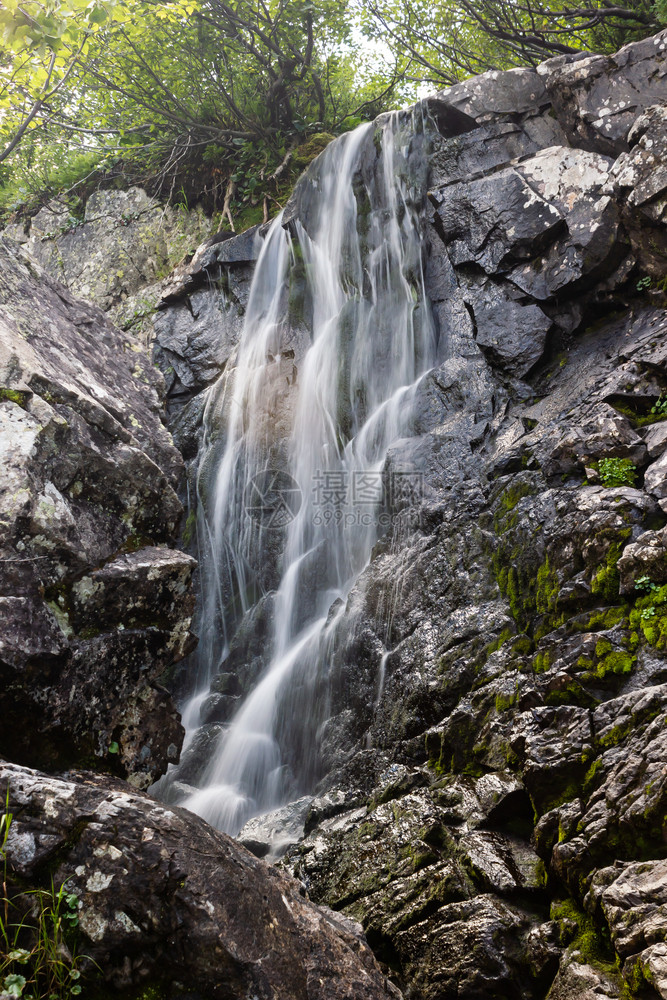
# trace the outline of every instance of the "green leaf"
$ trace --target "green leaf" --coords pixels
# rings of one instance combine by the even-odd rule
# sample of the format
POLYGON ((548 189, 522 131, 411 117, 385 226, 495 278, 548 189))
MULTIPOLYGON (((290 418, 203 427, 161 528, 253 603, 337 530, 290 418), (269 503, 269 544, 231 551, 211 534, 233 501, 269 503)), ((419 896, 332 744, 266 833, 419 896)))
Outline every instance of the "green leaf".
POLYGON ((29 960, 30 956, 30 951, 23 949, 15 949, 9 953, 7 957, 10 961, 14 961, 20 964, 25 964, 29 960))
POLYGON ((119 744, 115 741, 113 741, 109 744, 108 751, 111 754, 119 754, 119 744))
POLYGON ((26 980, 24 976, 16 974, 10 974, 4 978, 4 988, 6 992, 13 996, 20 997, 26 984, 26 980))

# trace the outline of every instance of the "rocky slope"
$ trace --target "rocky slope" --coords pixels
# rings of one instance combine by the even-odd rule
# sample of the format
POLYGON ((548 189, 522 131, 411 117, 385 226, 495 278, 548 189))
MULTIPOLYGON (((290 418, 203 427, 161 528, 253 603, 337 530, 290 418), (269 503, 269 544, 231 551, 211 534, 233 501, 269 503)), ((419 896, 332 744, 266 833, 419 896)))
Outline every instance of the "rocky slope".
MULTIPOLYGON (((424 383, 416 429, 389 461, 423 474, 423 499, 377 546, 371 563, 350 596, 326 691, 332 717, 317 733, 322 778, 316 796, 249 825, 240 838, 260 854, 268 851, 282 823, 303 837, 281 863, 303 881, 311 898, 361 920, 374 950, 409 998, 667 996, 665 787, 667 696, 666 478, 667 322, 664 310, 667 92, 664 34, 607 57, 557 58, 534 70, 487 74, 442 92, 424 105, 439 130, 431 145, 429 203, 424 224, 427 287, 439 331, 439 365, 424 383)), ((171 382, 174 433, 191 469, 195 467, 203 408, 217 373, 232 365, 254 249, 234 240, 203 251, 169 291, 157 324, 158 358, 171 382)), ((211 743, 239 694, 261 667, 270 600, 248 612, 210 697, 209 720, 190 749, 182 778, 196 786, 211 743)), ((310 174, 305 175, 285 216, 308 226, 310 174)))

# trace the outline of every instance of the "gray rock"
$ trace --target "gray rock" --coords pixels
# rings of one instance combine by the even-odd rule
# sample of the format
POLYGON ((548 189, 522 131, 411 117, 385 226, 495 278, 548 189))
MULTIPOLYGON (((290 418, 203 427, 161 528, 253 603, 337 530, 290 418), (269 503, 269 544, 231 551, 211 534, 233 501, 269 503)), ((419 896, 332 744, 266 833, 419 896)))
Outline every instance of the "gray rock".
POLYGON ((170 395, 196 393, 217 379, 227 364, 237 344, 243 324, 243 307, 220 286, 217 295, 209 289, 196 290, 184 301, 180 301, 158 312, 154 317, 155 358, 164 375, 170 395))
POLYGON ((14 245, 0 242, 0 280, 3 304, 0 313, 0 460, 3 470, 0 510, 3 615, 0 630, 0 706, 4 720, 0 749, 19 761, 51 767, 92 759, 128 777, 136 786, 147 787, 177 756, 183 733, 169 697, 158 680, 191 647, 189 581, 195 561, 165 546, 174 541, 182 509, 175 492, 183 463, 159 417, 163 382, 136 341, 112 327, 98 309, 76 301, 14 245))
POLYGON ((352 920, 317 907, 302 897, 298 884, 264 865, 232 841, 186 811, 163 806, 114 779, 80 771, 54 777, 9 764, 0 764, 0 788, 14 816, 6 849, 10 874, 37 888, 45 864, 51 865, 54 884, 65 886, 79 898, 79 931, 87 972, 101 969, 107 984, 123 992, 150 983, 160 983, 171 997, 180 994, 185 981, 212 998, 303 997, 312 1000, 399 998, 400 994, 384 980, 358 926, 352 920))
POLYGON ((628 134, 638 116, 651 105, 664 103, 667 98, 667 75, 664 67, 665 31, 654 36, 627 45, 614 56, 584 55, 554 57, 540 66, 537 71, 542 79, 557 116, 564 128, 572 145, 616 156, 628 148, 628 134))
POLYGON ((650 426, 644 431, 644 438, 649 457, 653 459, 660 457, 667 448, 667 420, 650 426))
POLYGON ((83 221, 71 217, 68 207, 55 202, 40 211, 32 220, 26 247, 31 256, 74 293, 110 312, 115 321, 143 331, 143 318, 154 309, 160 298, 158 282, 165 270, 186 253, 193 250, 211 225, 200 211, 182 212, 156 203, 141 188, 131 187, 125 191, 101 190, 94 192, 87 201, 83 221))
POLYGON ((567 145, 566 137, 556 120, 548 115, 527 118, 520 123, 513 121, 494 121, 453 138, 438 135, 433 142, 433 148, 429 156, 430 173, 429 180, 431 188, 436 189, 455 183, 476 179, 500 167, 539 152, 546 147, 567 145))
POLYGON ((620 985, 602 971, 584 962, 568 960, 560 969, 557 976, 547 995, 547 1000, 599 1000, 599 998, 609 998, 609 1000, 617 1000, 622 996, 620 985))
POLYGON ((276 859, 303 837, 305 821, 310 809, 312 797, 304 796, 277 809, 250 820, 244 825, 237 838, 239 843, 258 857, 267 857, 272 860, 276 859))
POLYGON ((667 929, 667 863, 663 861, 636 862, 627 864, 617 863, 613 866, 599 870, 593 877, 589 891, 592 902, 601 909, 609 926, 616 951, 623 958, 634 955, 657 942, 664 943, 667 929))
POLYGON ((552 320, 535 304, 523 305, 513 299, 507 292, 507 287, 487 281, 481 287, 471 289, 463 296, 472 311, 475 327, 475 340, 492 364, 509 373, 521 377, 526 375, 542 356, 548 332, 552 326, 552 320))
POLYGON ((584 151, 555 147, 542 151, 517 167, 517 172, 537 198, 541 197, 565 220, 566 230, 540 260, 513 268, 508 277, 522 290, 534 296, 538 301, 549 297, 568 285, 580 285, 585 280, 598 279, 614 269, 623 255, 623 249, 617 246, 618 230, 618 209, 610 198, 601 194, 607 181, 610 162, 606 157, 584 151))
POLYGON ((647 531, 639 536, 636 541, 626 546, 618 562, 618 567, 620 574, 620 592, 627 595, 633 591, 636 580, 640 577, 649 577, 654 584, 659 584, 667 582, 667 532, 664 528, 657 531, 647 531))
POLYGON ((533 69, 517 68, 505 72, 491 71, 454 85, 437 93, 437 99, 463 112, 479 123, 505 116, 519 115, 548 105, 550 100, 541 77, 533 69))
POLYGON ((644 484, 647 491, 653 496, 660 500, 667 498, 667 454, 664 453, 646 469, 644 477, 644 484))
POLYGON ((558 209, 533 192, 515 168, 507 168, 480 180, 460 183, 431 194, 432 199, 437 205, 439 231, 449 246, 449 256, 454 265, 477 263, 489 274, 539 251, 563 227, 563 216, 558 209))

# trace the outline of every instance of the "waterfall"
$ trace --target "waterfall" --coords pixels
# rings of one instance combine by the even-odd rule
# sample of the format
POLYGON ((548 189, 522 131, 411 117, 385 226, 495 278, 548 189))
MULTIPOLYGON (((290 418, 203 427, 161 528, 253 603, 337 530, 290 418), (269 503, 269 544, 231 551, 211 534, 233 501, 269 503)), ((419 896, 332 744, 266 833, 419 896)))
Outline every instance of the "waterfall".
POLYGON ((311 789, 317 775, 317 728, 326 718, 326 682, 346 597, 370 558, 374 544, 391 522, 397 491, 416 488, 414 478, 386 477, 389 448, 411 432, 412 406, 420 380, 433 364, 435 349, 433 326, 424 290, 419 212, 426 191, 423 158, 413 148, 425 125, 408 114, 392 113, 329 144, 294 191, 298 209, 289 220, 282 214, 271 224, 258 258, 238 350, 208 400, 198 487, 205 555, 202 566, 203 600, 199 648, 200 684, 183 714, 190 739, 211 680, 226 667, 237 626, 261 606, 269 623, 263 648, 263 667, 213 751, 200 788, 180 803, 234 836, 248 819, 311 789))

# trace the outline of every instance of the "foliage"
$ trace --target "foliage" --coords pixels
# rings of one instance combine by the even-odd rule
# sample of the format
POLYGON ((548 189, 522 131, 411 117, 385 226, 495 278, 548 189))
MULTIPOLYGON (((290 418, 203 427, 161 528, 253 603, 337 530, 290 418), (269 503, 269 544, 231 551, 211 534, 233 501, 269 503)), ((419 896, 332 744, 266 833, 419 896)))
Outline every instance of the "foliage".
MULTIPOLYGON (((67 47, 67 87, 46 100, 35 82, 31 92, 40 105, 13 161, 11 175, 0 176, 7 192, 1 199, 8 207, 30 194, 30 176, 41 175, 41 190, 53 191, 55 178, 74 149, 88 158, 72 183, 78 186, 95 168, 106 180, 116 175, 149 186, 153 193, 191 204, 198 200, 220 210, 234 229, 232 208, 259 206, 263 219, 278 209, 295 152, 313 132, 337 134, 382 111, 396 81, 359 72, 358 39, 352 32, 347 0, 169 0, 86 0, 89 19, 74 19, 67 47)), ((26 57, 26 36, 13 34, 12 66, 26 57)), ((61 18, 66 4, 83 4, 85 0, 48 0, 61 18)), ((51 38, 44 48, 44 60, 53 55, 51 38)), ((15 128, 22 120, 20 113, 11 119, 15 128)))
POLYGON ((626 485, 633 486, 636 478, 636 468, 630 459, 623 459, 614 457, 600 459, 598 465, 598 471, 602 484, 606 487, 618 487, 626 485))
POLYGON ((667 394, 663 393, 652 407, 649 414, 658 418, 663 417, 667 417, 667 394))
POLYGON ((604 0, 591 0, 581 5, 561 0, 450 0, 434 3, 429 0, 359 0, 365 30, 370 38, 383 39, 395 50, 404 53, 403 71, 411 80, 442 85, 491 69, 504 69, 519 65, 536 65, 553 55, 575 53, 583 50, 614 51, 627 42, 653 33, 667 21, 667 0, 661 0, 656 7, 648 0, 632 0, 616 5, 604 0))
POLYGON ((109 19, 122 15, 122 7, 117 7, 114 0, 4 0, 0 10, 0 28, 4 57, 0 62, 0 138, 3 144, 0 148, 0 162, 5 160, 28 133, 53 117, 53 107, 62 101, 74 70, 86 56, 91 41, 102 24, 109 19))
POLYGON ((646 0, 627 0, 625 6, 590 0, 582 7, 571 7, 566 0, 446 0, 138 0, 7 0, 0 9, 3 55, 0 61, 0 212, 33 211, 55 194, 85 198, 93 184, 140 183, 162 198, 221 212, 226 226, 265 220, 284 203, 297 172, 299 152, 314 135, 336 135, 414 95, 416 85, 449 83, 476 72, 538 62, 551 54, 591 48, 606 51, 658 28, 663 8, 646 0))
POLYGON ((0 861, 2 868, 2 893, 0 897, 0 985, 9 995, 31 1000, 67 1000, 81 993, 79 966, 82 959, 68 943, 71 931, 78 925, 78 898, 63 885, 56 889, 52 882, 50 890, 34 889, 24 892, 10 890, 7 854, 7 848, 13 817, 9 810, 9 789, 7 789, 4 812, 0 816, 0 861))

